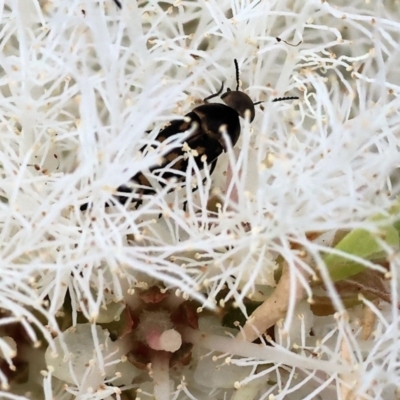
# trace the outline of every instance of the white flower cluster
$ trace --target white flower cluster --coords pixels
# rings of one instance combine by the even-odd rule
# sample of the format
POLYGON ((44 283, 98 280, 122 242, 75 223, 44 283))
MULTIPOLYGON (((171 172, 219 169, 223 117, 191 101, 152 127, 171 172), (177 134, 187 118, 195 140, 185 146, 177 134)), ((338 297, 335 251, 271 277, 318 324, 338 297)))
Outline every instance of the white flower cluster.
POLYGON ((398 1, 230 0, 185 1, 121 0, 121 8, 112 0, 68 2, 60 0, 5 0, 0 6, 0 259, 0 397, 6 399, 146 399, 319 399, 396 399, 399 378, 398 247, 389 245, 378 229, 397 218, 390 210, 396 205, 400 179, 400 9, 398 1), (156 194, 144 197, 142 204, 126 206, 112 200, 117 188, 158 163, 161 157, 184 142, 185 136, 159 144, 155 139, 163 125, 186 114, 222 86, 236 89, 235 58, 239 64, 241 89, 257 104, 255 121, 242 120, 239 143, 220 156, 212 176, 207 167, 201 172, 194 162, 195 152, 188 151, 189 166, 184 180, 171 180, 162 186, 154 179, 156 194), (353 258, 388 279, 381 284, 390 297, 386 303, 364 281, 345 282, 361 295, 349 305, 343 298, 344 286, 334 284, 324 264, 324 254, 334 254, 338 236, 360 228, 375 233, 384 252, 378 260, 353 258), (195 324, 189 310, 182 321, 173 316, 192 299, 199 318, 195 324), (177 353, 180 363, 190 353, 190 363, 171 368, 171 354, 177 353), (225 323, 236 311, 248 318, 242 323, 225 323), (143 298, 153 286, 161 287, 161 294, 143 298), (320 311, 323 299, 330 302, 333 312, 320 311), (267 329, 270 336, 260 338, 261 344, 249 343, 267 329), (298 96, 299 100, 272 102, 282 96, 298 96), (146 361, 137 360, 144 347, 146 361), (262 304, 250 318, 251 307, 262 304), (318 278, 324 287, 315 288, 318 278))

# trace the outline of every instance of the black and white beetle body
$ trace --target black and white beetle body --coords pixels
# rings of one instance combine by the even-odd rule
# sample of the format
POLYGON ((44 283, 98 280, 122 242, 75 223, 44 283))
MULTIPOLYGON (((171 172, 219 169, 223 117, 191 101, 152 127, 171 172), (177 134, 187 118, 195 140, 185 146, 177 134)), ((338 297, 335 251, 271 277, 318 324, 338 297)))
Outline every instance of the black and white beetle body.
MULTIPOLYGON (((196 107, 182 119, 173 121, 166 127, 160 131, 155 139, 161 143, 168 138, 179 133, 183 133, 194 127, 194 130, 186 140, 181 148, 176 148, 163 156, 163 161, 160 166, 155 167, 150 170, 152 174, 167 180, 174 177, 183 181, 188 165, 188 157, 184 154, 189 151, 193 152, 195 162, 200 171, 207 163, 210 167, 210 175, 215 169, 218 157, 226 150, 226 144, 222 132, 222 128, 228 135, 232 148, 237 142, 240 135, 240 117, 244 118, 247 111, 250 122, 254 119, 255 113, 254 104, 248 95, 238 90, 239 86, 239 73, 237 61, 235 58, 237 90, 233 91, 229 89, 220 96, 225 104, 215 103, 207 103, 210 99, 219 96, 223 91, 224 83, 217 93, 211 95, 203 100, 205 104, 196 107), (168 171, 164 170, 168 164, 168 171)), ((139 172, 130 180, 142 186, 136 191, 139 195, 155 193, 148 180, 143 173, 139 172)), ((119 192, 128 193, 132 192, 127 185, 123 185, 118 188, 119 192)), ((123 204, 127 201, 128 197, 119 194, 118 199, 123 204)))
MULTIPOLYGON (((205 164, 209 165, 211 175, 215 168, 219 156, 227 150, 223 131, 227 133, 233 148, 240 137, 240 117, 247 118, 252 122, 255 115, 255 106, 261 102, 253 103, 249 96, 243 92, 239 91, 239 72, 237 60, 235 59, 236 78, 237 86, 235 91, 228 90, 220 96, 225 104, 215 103, 208 103, 209 100, 218 96, 223 92, 224 83, 217 93, 212 94, 203 100, 205 104, 196 107, 182 119, 171 121, 168 126, 161 130, 155 140, 161 143, 165 140, 177 134, 186 132, 192 128, 193 132, 186 139, 182 147, 176 148, 164 155, 161 164, 151 168, 150 172, 153 176, 161 178, 159 182, 163 187, 163 180, 174 178, 184 181, 189 161, 186 153, 191 150, 198 169, 203 171, 205 164)), ((137 184, 137 188, 132 185, 123 185, 117 188, 119 193, 115 198, 124 205, 130 198, 133 202, 140 203, 142 195, 154 194, 155 192, 145 174, 140 172, 131 178, 131 182, 137 184)), ((272 101, 295 99, 298 97, 277 98, 272 101)), ((89 204, 84 204, 80 210, 86 210, 89 204)))

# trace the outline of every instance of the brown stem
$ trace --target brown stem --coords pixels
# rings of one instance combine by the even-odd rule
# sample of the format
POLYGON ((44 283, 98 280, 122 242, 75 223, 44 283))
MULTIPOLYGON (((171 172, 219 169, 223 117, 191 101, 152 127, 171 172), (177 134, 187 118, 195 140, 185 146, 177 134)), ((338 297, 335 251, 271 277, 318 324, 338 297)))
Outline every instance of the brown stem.
MULTIPOLYGON (((292 276, 286 263, 283 268, 282 275, 277 286, 271 296, 253 312, 241 331, 237 336, 237 338, 251 342, 281 319, 284 318, 288 310, 292 287, 291 286, 291 282, 292 276)), ((295 290, 296 303, 304 297, 304 289, 300 283, 296 281, 295 290)))

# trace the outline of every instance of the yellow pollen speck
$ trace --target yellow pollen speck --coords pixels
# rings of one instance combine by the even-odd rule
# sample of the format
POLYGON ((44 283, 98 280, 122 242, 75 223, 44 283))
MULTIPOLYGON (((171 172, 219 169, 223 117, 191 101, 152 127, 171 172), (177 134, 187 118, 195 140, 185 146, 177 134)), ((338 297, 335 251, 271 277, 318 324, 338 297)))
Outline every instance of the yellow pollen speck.
POLYGON ((182 150, 186 152, 189 152, 191 149, 187 142, 183 142, 185 143, 182 145, 182 150))

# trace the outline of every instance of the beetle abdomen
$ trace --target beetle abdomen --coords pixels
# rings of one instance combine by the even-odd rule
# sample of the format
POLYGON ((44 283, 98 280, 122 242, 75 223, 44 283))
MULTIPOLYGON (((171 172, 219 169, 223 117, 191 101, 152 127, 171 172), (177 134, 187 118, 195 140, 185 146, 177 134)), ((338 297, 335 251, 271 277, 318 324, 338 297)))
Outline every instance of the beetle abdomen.
MULTIPOLYGON (((218 124, 218 112, 211 119, 211 124, 205 122, 202 116, 206 110, 204 110, 205 105, 196 108, 182 119, 173 121, 166 127, 160 131, 155 140, 161 143, 171 136, 187 131, 193 127, 193 123, 197 123, 197 127, 183 143, 183 144, 167 153, 163 156, 161 164, 150 168, 150 172, 158 179, 161 186, 164 186, 164 181, 175 177, 179 181, 184 180, 189 163, 188 157, 190 152, 193 156, 195 162, 200 171, 204 168, 205 163, 210 164, 220 156, 224 150, 224 146, 222 146, 222 136, 218 129, 225 122, 228 126, 228 133, 232 129, 230 121, 220 117, 219 120, 226 121, 218 124), (218 128, 216 132, 209 131, 218 125, 218 128)), ((131 178, 131 181, 139 185, 135 191, 139 196, 142 195, 154 194, 154 191, 145 175, 141 171, 131 178)), ((123 185, 118 188, 118 192, 131 193, 132 189, 125 185, 123 185)), ((124 204, 128 198, 124 196, 118 196, 118 201, 124 204)), ((234 116, 239 122, 237 112, 230 110, 234 112, 234 116)), ((217 105, 229 109, 229 107, 219 104, 217 105)), ((227 112, 222 107, 221 110, 227 112)), ((234 130, 234 134, 238 134, 234 130)))

